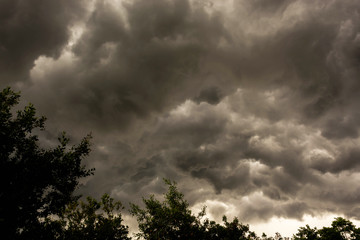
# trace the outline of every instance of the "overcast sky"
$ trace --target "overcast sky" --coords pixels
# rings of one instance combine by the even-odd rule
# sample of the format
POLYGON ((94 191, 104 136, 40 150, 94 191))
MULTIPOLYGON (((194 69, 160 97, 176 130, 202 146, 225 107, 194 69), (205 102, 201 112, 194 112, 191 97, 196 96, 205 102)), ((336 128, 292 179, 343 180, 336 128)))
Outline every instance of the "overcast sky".
POLYGON ((39 114, 47 117, 47 130, 42 138, 43 144, 51 146, 61 130, 67 131, 75 143, 91 131, 93 138, 92 152, 86 162, 87 166, 96 168, 95 175, 85 181, 79 191, 85 195, 99 196, 106 192, 125 203, 141 201, 141 196, 164 193, 163 177, 175 180, 194 210, 206 204, 210 216, 220 221, 222 215, 238 216, 241 221, 255 226, 277 218, 295 222, 312 218, 314 222, 327 216, 340 215, 353 219, 360 219, 360 107, 360 1, 356 0, 101 0, 31 0, 0 0, 0 71, 1 87, 10 86, 22 92, 22 101, 34 103, 39 114))

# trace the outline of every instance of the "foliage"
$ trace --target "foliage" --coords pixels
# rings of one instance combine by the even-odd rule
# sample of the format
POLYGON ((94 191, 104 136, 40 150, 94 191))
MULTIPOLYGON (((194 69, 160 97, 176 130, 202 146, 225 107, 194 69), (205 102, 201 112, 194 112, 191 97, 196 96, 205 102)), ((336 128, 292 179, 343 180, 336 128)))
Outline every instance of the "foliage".
POLYGON ((122 224, 123 220, 120 211, 123 207, 120 201, 115 202, 108 194, 104 194, 101 199, 101 202, 91 197, 87 197, 87 202, 80 201, 75 201, 67 205, 66 209, 60 214, 59 219, 54 219, 49 216, 46 220, 46 228, 54 231, 50 235, 55 236, 55 239, 72 240, 128 240, 128 227, 122 224))
POLYGON ((147 199, 142 199, 145 205, 145 209, 140 208, 138 205, 132 204, 130 212, 136 217, 138 222, 140 233, 137 234, 137 237, 151 240, 154 239, 227 239, 255 239, 256 237, 255 233, 249 231, 249 227, 240 223, 238 219, 234 218, 233 222, 228 222, 226 217, 223 218, 224 225, 217 224, 215 221, 210 221, 207 219, 200 221, 205 214, 205 208, 195 217, 189 209, 189 203, 184 199, 184 195, 177 190, 176 183, 165 179, 164 180, 168 187, 168 192, 164 194, 164 201, 161 202, 152 195, 147 199))
POLYGON ((294 240, 315 240, 319 239, 318 232, 316 228, 313 229, 309 227, 309 225, 304 226, 306 227, 300 227, 297 233, 293 236, 294 240))
POLYGON ((337 217, 332 223, 331 227, 325 227, 319 230, 319 233, 321 237, 320 239, 329 240, 327 239, 332 239, 337 240, 337 239, 341 240, 346 239, 360 239, 359 229, 356 228, 353 224, 353 223, 348 220, 344 219, 345 218, 337 217))
POLYGON ((191 211, 188 209, 189 205, 186 200, 183 199, 183 194, 178 191, 174 182, 170 182, 169 180, 164 180, 169 187, 169 191, 164 196, 164 202, 160 202, 159 200, 155 199, 153 195, 148 199, 142 199, 145 205, 145 209, 141 209, 138 205, 131 204, 131 209, 130 211, 132 215, 136 216, 138 222, 140 233, 136 235, 140 238, 149 239, 188 239, 195 238, 199 233, 199 219, 192 215, 191 211))
POLYGON ((210 221, 207 219, 203 222, 203 226, 205 231, 203 233, 204 238, 202 239, 215 239, 213 240, 220 239, 226 240, 235 239, 256 239, 256 234, 253 232, 249 231, 249 227, 248 225, 244 225, 239 222, 238 218, 235 217, 232 222, 228 222, 226 216, 223 216, 223 225, 219 224, 214 221, 210 221))
POLYGON ((324 227, 318 230, 315 228, 313 229, 308 226, 299 228, 298 232, 293 236, 294 240, 303 240, 307 239, 312 240, 335 240, 360 239, 360 229, 355 227, 355 226, 352 222, 341 217, 337 217, 332 223, 331 227, 324 227))
POLYGON ((50 215, 59 213, 64 206, 70 202, 77 199, 73 194, 73 192, 77 186, 79 178, 85 177, 93 173, 93 169, 87 170, 82 164, 83 158, 89 154, 90 148, 90 135, 84 138, 78 145, 71 147, 68 146, 69 140, 64 133, 59 139, 59 145, 51 149, 40 148, 38 136, 33 132, 36 130, 44 130, 45 117, 36 117, 36 110, 32 104, 27 105, 23 110, 19 110, 15 115, 13 109, 19 102, 20 94, 14 92, 9 88, 5 88, 0 94, 0 167, 1 171, 0 178, 0 186, 1 190, 0 197, 0 228, 4 230, 2 234, 9 239, 15 239, 21 237, 25 239, 31 239, 34 232, 38 232, 42 225, 40 219, 44 218, 50 215))

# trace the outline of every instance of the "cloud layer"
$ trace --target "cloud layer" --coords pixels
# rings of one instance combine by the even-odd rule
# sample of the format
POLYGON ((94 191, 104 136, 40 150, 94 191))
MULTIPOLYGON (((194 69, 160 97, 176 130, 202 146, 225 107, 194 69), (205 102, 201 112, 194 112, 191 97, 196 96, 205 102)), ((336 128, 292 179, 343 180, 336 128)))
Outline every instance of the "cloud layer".
POLYGON ((49 134, 43 137, 50 142, 57 138, 53 134, 65 129, 76 139, 91 131, 94 136, 93 153, 87 163, 97 168, 96 175, 86 181, 80 191, 86 194, 99 195, 106 191, 126 203, 150 193, 160 193, 165 190, 160 178, 165 177, 176 180, 193 207, 207 203, 211 216, 218 217, 227 212, 246 222, 264 221, 275 216, 279 217, 301 219, 305 214, 314 215, 330 212, 360 219, 359 196, 360 163, 359 112, 360 2, 353 0, 309 1, 272 0, 268 1, 143 0, 63 1, 37 1, 33 4, 13 0, 0 2, 0 70, 1 86, 11 85, 20 90, 25 100, 33 102, 40 113, 48 117, 49 134))

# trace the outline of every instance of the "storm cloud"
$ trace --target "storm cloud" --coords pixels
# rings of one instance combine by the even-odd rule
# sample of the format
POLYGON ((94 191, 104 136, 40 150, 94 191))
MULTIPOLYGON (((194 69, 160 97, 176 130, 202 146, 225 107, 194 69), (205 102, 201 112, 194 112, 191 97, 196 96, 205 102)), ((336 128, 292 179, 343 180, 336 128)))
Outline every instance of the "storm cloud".
POLYGON ((145 0, 45 1, 33 1, 0 1, 0 77, 2 86, 10 85, 21 91, 24 99, 33 103, 40 114, 48 117, 47 128, 51 133, 42 137, 50 142, 56 139, 56 133, 66 129, 75 141, 91 131, 94 137, 92 153, 87 162, 88 166, 97 168, 95 175, 85 181, 78 192, 98 196, 105 192, 126 203, 151 193, 160 194, 165 190, 161 180, 164 176, 175 180, 193 207, 207 204, 209 213, 216 218, 228 213, 248 222, 265 221, 273 217, 300 219, 306 214, 314 216, 329 212, 360 220, 359 200, 360 158, 359 144, 360 102, 360 2, 355 0, 308 1, 264 0, 213 1, 197 0, 145 0))

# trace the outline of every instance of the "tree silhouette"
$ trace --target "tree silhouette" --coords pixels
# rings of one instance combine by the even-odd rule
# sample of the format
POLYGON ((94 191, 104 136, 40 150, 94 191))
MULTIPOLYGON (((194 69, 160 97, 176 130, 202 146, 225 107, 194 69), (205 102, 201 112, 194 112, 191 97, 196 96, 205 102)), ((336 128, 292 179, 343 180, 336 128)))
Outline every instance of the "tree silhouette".
POLYGON ((0 227, 2 231, 2 236, 6 239, 42 239, 42 233, 41 229, 44 224, 42 220, 51 215, 60 213, 65 205, 77 199, 73 194, 79 179, 91 175, 94 169, 86 169, 82 164, 82 159, 90 153, 90 135, 84 138, 77 146, 68 147, 69 140, 64 133, 59 139, 59 144, 56 148, 46 149, 40 147, 38 137, 33 131, 38 130, 44 130, 45 117, 37 117, 35 107, 31 103, 15 114, 13 109, 19 102, 20 95, 9 88, 5 88, 0 94, 0 186, 1 190, 0 197, 0 227))
POLYGON ((325 227, 319 230, 319 233, 321 237, 321 239, 328 240, 332 239, 336 240, 353 239, 360 239, 360 236, 358 231, 352 222, 341 217, 337 217, 332 223, 331 227, 325 227))
POLYGON ((104 194, 99 202, 91 197, 87 197, 86 202, 80 201, 75 201, 67 205, 64 211, 56 219, 49 217, 46 219, 45 230, 51 234, 47 234, 59 240, 129 240, 128 233, 128 227, 123 224, 122 216, 120 211, 123 209, 121 202, 117 201, 115 202, 108 194, 104 194))
POLYGON ((309 227, 309 225, 304 226, 306 227, 300 227, 298 231, 293 237, 294 240, 315 240, 319 239, 319 235, 317 229, 315 228, 313 229, 309 227))
POLYGON ((337 217, 332 223, 331 227, 324 227, 318 230, 315 228, 313 229, 308 226, 299 228, 298 232, 293 236, 294 240, 337 240, 360 239, 360 229, 355 227, 355 226, 352 222, 341 217, 337 217))
POLYGON ((164 179, 165 183, 169 186, 169 190, 164 196, 165 200, 161 203, 159 200, 155 199, 153 195, 146 199, 142 199, 145 205, 145 209, 141 209, 138 205, 132 204, 130 212, 137 218, 140 233, 136 234, 139 238, 150 239, 191 239, 199 235, 199 219, 192 215, 191 211, 188 209, 189 205, 186 200, 183 199, 183 194, 178 191, 174 182, 164 179))
POLYGON ((164 194, 164 201, 161 202, 152 195, 148 199, 144 198, 143 199, 145 206, 144 210, 137 205, 131 203, 131 212, 137 219, 140 232, 137 237, 149 240, 158 239, 210 239, 235 240, 256 239, 255 233, 249 231, 249 226, 241 224, 236 217, 232 222, 228 222, 225 216, 223 218, 223 225, 218 224, 214 221, 210 221, 207 219, 201 220, 205 215, 205 208, 196 216, 191 213, 188 202, 184 199, 184 195, 177 190, 176 183, 166 179, 163 179, 168 186, 168 192, 164 194))

